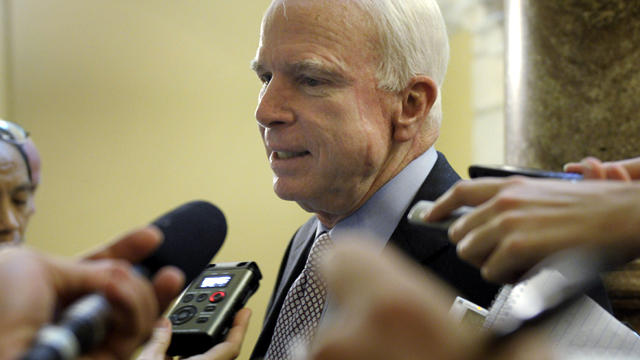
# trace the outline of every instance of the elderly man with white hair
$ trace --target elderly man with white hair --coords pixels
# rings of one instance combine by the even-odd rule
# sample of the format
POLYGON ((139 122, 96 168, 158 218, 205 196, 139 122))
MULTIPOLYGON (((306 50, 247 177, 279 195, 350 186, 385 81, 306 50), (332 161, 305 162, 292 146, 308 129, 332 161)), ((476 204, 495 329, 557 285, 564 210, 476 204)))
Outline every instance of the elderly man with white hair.
MULTIPOLYGON (((330 295, 317 271, 317 264, 323 253, 334 244, 349 242, 351 232, 368 234, 372 244, 379 252, 388 247, 398 248, 423 268, 431 270, 463 296, 481 305, 488 305, 498 287, 483 280, 478 270, 458 259, 455 248, 443 234, 410 226, 405 218, 410 207, 419 200, 434 200, 460 179, 434 145, 438 137, 442 115, 440 90, 445 76, 449 54, 448 38, 443 19, 435 0, 274 0, 263 17, 259 45, 251 66, 262 83, 255 116, 273 174, 273 189, 281 199, 293 201, 314 216, 297 230, 285 253, 262 331, 251 358, 288 359, 312 341, 318 324, 330 311, 330 295)), ((223 359, 221 352, 210 351, 204 357, 223 359)), ((237 356, 237 351, 229 351, 229 357, 237 356)))

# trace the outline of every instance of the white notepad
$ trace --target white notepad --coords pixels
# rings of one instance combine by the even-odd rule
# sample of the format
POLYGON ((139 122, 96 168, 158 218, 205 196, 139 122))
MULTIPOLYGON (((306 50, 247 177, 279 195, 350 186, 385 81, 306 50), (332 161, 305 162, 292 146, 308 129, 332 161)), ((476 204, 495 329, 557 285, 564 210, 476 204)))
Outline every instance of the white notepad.
MULTIPOLYGON (((640 338, 636 332, 626 326, 588 297, 583 295, 579 298, 573 304, 552 316, 540 325, 540 331, 547 334, 554 353, 558 355, 558 359, 611 359, 615 360, 640 359, 640 338)), ((505 285, 499 292, 490 308, 484 323, 485 329, 491 329, 495 323, 511 316, 511 312, 523 304, 523 299, 531 298, 526 295, 529 284, 527 280, 515 285, 505 285)), ((550 272, 541 276, 537 277, 535 281, 547 281, 551 277, 562 276, 557 273, 550 272)))

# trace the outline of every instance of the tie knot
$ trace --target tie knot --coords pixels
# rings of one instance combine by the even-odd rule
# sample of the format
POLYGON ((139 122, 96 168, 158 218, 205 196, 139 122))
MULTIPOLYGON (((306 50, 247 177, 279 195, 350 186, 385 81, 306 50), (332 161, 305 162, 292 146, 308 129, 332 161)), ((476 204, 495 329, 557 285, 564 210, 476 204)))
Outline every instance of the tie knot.
MULTIPOLYGON (((327 233, 323 233, 317 237, 312 245, 303 271, 310 271, 317 272, 319 264, 320 264, 327 252, 331 249, 333 244, 331 239, 327 233)), ((314 277, 318 277, 317 273, 314 277)))
POLYGON ((317 264, 321 259, 332 247, 333 243, 327 232, 325 232, 316 238, 310 250, 309 257, 309 261, 315 264, 317 264))

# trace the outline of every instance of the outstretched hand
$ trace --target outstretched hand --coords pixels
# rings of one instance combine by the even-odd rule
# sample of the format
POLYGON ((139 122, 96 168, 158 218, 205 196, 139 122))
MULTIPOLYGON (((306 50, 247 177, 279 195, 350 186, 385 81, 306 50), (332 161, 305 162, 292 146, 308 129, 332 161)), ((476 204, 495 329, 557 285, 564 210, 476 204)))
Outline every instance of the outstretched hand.
POLYGON ((83 295, 94 293, 102 293, 112 306, 110 321, 111 330, 103 343, 86 355, 90 358, 99 359, 125 359, 148 337, 158 313, 158 304, 150 283, 135 273, 126 262, 117 260, 75 261, 43 255, 27 248, 2 248, 0 252, 0 283, 5 291, 0 298, 0 314, 3 320, 0 324, 0 358, 5 359, 16 358, 27 349, 40 328, 53 320, 56 306, 66 304, 83 295))
POLYGON ((463 205, 477 206, 475 210, 458 219, 449 229, 450 240, 457 245, 458 254, 463 259, 480 268, 483 276, 488 280, 501 283, 513 281, 546 256, 557 251, 571 247, 589 245, 616 250, 630 257, 640 255, 640 246, 638 241, 640 212, 640 184, 608 181, 583 181, 575 183, 559 180, 512 177, 508 178, 486 178, 459 182, 436 201, 431 213, 427 215, 426 220, 435 221, 443 218, 453 210, 463 205))

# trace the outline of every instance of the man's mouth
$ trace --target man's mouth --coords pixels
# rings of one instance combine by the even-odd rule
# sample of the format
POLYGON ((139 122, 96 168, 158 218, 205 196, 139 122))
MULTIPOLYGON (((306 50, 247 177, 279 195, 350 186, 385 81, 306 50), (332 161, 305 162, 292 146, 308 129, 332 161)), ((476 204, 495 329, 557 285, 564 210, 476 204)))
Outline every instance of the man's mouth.
POLYGON ((295 152, 279 151, 275 151, 274 153, 276 158, 284 160, 284 159, 288 159, 304 156, 311 153, 307 152, 309 151, 295 152))

